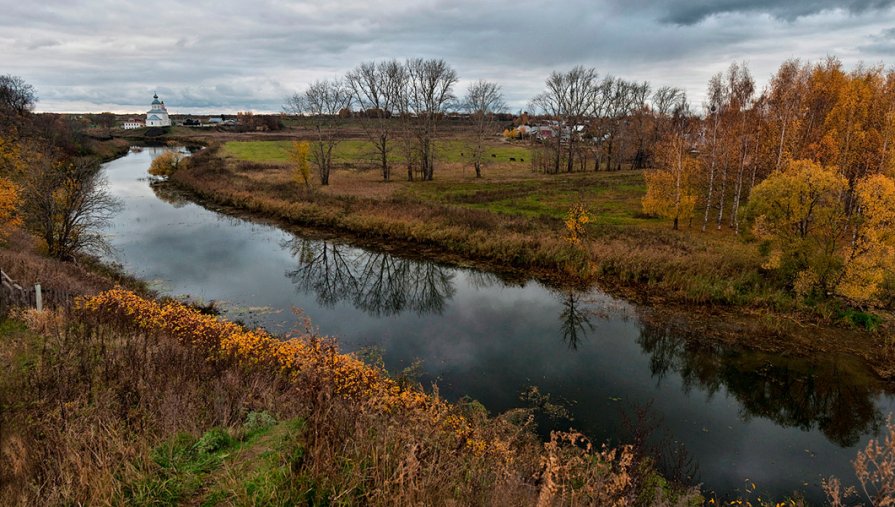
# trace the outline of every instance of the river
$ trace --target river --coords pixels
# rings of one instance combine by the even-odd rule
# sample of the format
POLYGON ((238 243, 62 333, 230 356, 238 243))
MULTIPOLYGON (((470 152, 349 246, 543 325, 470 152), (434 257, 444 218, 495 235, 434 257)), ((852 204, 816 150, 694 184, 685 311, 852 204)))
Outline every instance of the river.
POLYGON ((585 293, 557 290, 532 280, 521 280, 358 247, 342 240, 322 240, 201 207, 167 185, 149 182, 146 171, 152 159, 165 148, 135 148, 127 155, 104 165, 110 191, 125 204, 106 232, 115 252, 111 258, 164 294, 217 302, 227 317, 279 333, 298 328, 305 314, 321 334, 337 337, 343 351, 375 351, 393 373, 418 363, 421 382, 428 387, 435 381, 441 394, 452 401, 466 395, 481 402, 493 413, 529 404, 519 396, 533 386, 570 411, 572 419, 541 417, 542 428, 573 426, 599 441, 625 442, 645 433, 669 476, 686 477, 721 495, 734 495, 752 481, 764 497, 802 489, 811 500, 821 500, 820 479, 834 474, 852 483, 851 459, 881 427, 895 404, 891 386, 879 380, 858 361, 847 357, 784 357, 689 338, 687 328, 654 318, 644 318, 647 312, 595 289, 585 293))

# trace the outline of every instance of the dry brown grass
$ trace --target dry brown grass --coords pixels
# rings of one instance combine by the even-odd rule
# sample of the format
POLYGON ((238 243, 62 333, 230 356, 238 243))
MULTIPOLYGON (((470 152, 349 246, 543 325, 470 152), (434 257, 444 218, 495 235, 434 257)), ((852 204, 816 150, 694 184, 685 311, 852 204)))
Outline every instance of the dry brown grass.
POLYGON ((191 349, 174 342, 118 332, 108 326, 86 325, 75 317, 48 313, 44 316, 29 315, 24 319, 36 327, 33 332, 15 328, 3 335, 4 361, 0 396, 2 433, 0 437, 0 505, 68 505, 73 504, 106 505, 120 502, 128 480, 136 477, 147 464, 148 449, 161 438, 179 431, 200 432, 214 425, 231 425, 243 419, 246 410, 258 405, 280 406, 283 412, 300 408, 289 400, 275 372, 245 371, 232 365, 211 364, 191 349))
POLYGON ((40 255, 38 243, 32 236, 20 230, 15 230, 9 239, 6 245, 0 245, 0 268, 21 284, 30 285, 40 282, 45 286, 74 294, 93 294, 111 287, 112 283, 105 277, 94 273, 79 264, 63 262, 45 257, 40 255))
MULTIPOLYGON (((160 466, 150 458, 152 448, 182 431, 196 435, 212 427, 230 428, 235 433, 248 412, 266 410, 280 418, 300 418, 307 422, 301 436, 302 456, 279 485, 288 493, 292 484, 310 484, 313 492, 297 491, 284 505, 301 498, 350 505, 570 505, 583 504, 631 505, 637 498, 695 500, 695 492, 683 490, 668 497, 668 489, 642 495, 643 474, 651 473, 630 449, 596 451, 581 443, 580 437, 557 434, 545 446, 534 436, 531 412, 520 410, 490 418, 475 404, 455 406, 456 416, 469 422, 483 442, 500 443, 480 449, 463 444, 465 439, 423 417, 400 410, 383 411, 380 404, 339 396, 338 388, 313 368, 289 375, 265 362, 252 363, 224 356, 208 357, 203 349, 166 333, 139 331, 129 319, 108 320, 99 314, 26 312, 18 316, 32 328, 15 327, 4 335, 0 382, 0 428, 0 502, 4 505, 107 505, 133 501, 151 503, 153 496, 133 496, 132 487, 157 474, 160 466)), ((224 466, 217 482, 230 486, 230 502, 245 501, 236 469, 224 466)), ((201 487, 194 498, 178 498, 178 502, 203 500, 201 487)), ((238 467, 253 458, 242 456, 238 467)))

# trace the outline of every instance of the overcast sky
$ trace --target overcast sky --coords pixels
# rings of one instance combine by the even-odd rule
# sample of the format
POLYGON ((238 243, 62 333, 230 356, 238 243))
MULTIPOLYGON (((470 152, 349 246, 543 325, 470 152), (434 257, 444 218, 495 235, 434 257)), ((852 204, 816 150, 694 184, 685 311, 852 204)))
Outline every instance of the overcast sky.
POLYGON ((481 0, 350 0, 301 2, 280 0, 150 1, 0 0, 0 74, 19 75, 36 87, 39 98, 36 110, 67 112, 144 112, 156 90, 172 112, 279 111, 285 97, 316 79, 339 76, 364 60, 415 57, 442 57, 459 72, 459 94, 471 80, 484 79, 500 82, 511 109, 519 110, 540 90, 550 70, 565 70, 579 64, 597 67, 600 73, 685 88, 694 104, 700 105, 708 78, 734 61, 746 61, 761 88, 783 60, 794 57, 815 61, 828 55, 838 56, 849 67, 859 63, 895 65, 895 0, 818 1, 734 0, 671 0, 656 2, 640 0, 503 1, 481 0))

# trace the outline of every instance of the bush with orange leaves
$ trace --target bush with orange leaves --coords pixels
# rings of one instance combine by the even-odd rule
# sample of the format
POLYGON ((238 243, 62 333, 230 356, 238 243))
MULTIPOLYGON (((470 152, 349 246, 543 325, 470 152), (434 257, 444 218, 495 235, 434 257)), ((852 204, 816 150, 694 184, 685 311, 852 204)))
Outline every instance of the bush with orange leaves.
POLYGON ((234 323, 201 313, 179 302, 158 303, 141 297, 130 291, 116 288, 80 302, 80 309, 108 321, 133 324, 143 332, 168 334, 182 343, 197 347, 205 352, 209 360, 234 360, 247 366, 270 365, 296 378, 308 378, 308 373, 313 372, 315 379, 332 387, 335 394, 341 397, 366 404, 386 412, 415 412, 426 413, 441 425, 451 428, 467 445, 477 448, 468 422, 452 413, 449 405, 416 390, 402 386, 397 382, 353 356, 341 353, 331 340, 308 336, 280 340, 261 330, 246 330, 234 323))
MULTIPOLYGON (((459 502, 495 505, 559 505, 594 502, 605 505, 628 505, 638 498, 638 469, 632 448, 594 450, 579 434, 555 433, 549 443, 541 444, 532 430, 532 415, 523 409, 492 418, 462 404, 453 404, 390 378, 384 371, 340 352, 333 341, 308 334, 281 340, 261 330, 250 330, 175 302, 160 303, 121 289, 114 289, 79 302, 80 321, 88 325, 111 326, 121 332, 139 334, 151 341, 175 340, 179 345, 196 350, 206 366, 220 363, 221 368, 235 366, 246 371, 274 371, 294 387, 296 402, 318 404, 307 412, 310 428, 306 465, 311 476, 327 478, 323 482, 360 503, 373 505, 428 504, 451 497, 459 502)), ((698 497, 697 493, 687 489, 680 498, 698 497)), ((669 492, 657 491, 649 498, 662 499, 669 492)))

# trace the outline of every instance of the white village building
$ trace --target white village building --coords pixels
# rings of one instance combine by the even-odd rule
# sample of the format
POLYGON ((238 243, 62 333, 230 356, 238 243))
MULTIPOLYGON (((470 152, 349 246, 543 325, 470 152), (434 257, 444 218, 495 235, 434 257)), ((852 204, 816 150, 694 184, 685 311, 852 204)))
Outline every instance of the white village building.
POLYGON ((143 128, 144 126, 144 121, 140 119, 132 118, 123 122, 123 129, 127 130, 143 128))
POLYGON ((146 121, 145 123, 146 127, 166 127, 171 125, 171 121, 168 115, 167 109, 163 101, 159 101, 157 94, 154 94, 154 99, 151 105, 151 109, 146 114, 146 121))

